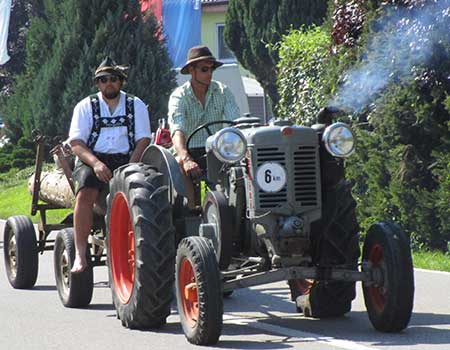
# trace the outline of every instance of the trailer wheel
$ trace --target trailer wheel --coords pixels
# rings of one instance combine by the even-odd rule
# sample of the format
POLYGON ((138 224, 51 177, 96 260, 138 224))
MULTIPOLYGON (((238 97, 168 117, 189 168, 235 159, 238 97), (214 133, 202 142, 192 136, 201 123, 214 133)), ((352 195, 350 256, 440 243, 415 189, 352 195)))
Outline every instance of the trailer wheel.
POLYGON ((38 272, 38 251, 36 235, 34 227, 30 219, 26 216, 18 215, 9 218, 6 223, 4 233, 4 252, 5 266, 8 279, 12 287, 16 289, 28 289, 33 287, 36 283, 38 272))
POLYGON ((217 343, 222 330, 223 314, 222 284, 220 278, 220 273, 214 249, 209 241, 202 237, 191 236, 182 240, 178 248, 176 260, 176 278, 177 304, 183 330, 188 341, 193 344, 200 345, 209 345, 217 343))
POLYGON ((80 308, 88 306, 92 299, 93 291, 93 269, 91 265, 91 258, 90 249, 87 249, 86 257, 88 262, 88 266, 83 272, 74 274, 70 272, 72 268, 75 257, 74 232, 72 228, 60 230, 55 238, 54 255, 54 270, 57 290, 61 301, 64 306, 70 308, 80 308))
POLYGON ((414 282, 413 267, 409 239, 400 227, 390 222, 381 222, 373 225, 368 231, 363 248, 363 260, 369 263, 375 277, 379 280, 373 284, 367 283, 363 284, 364 298, 370 321, 377 330, 384 332, 398 332, 407 327, 412 313, 414 294, 414 282))
POLYGON ((110 193, 108 197, 107 221, 107 240, 109 279, 113 300, 118 316, 124 327, 141 329, 162 327, 170 313, 170 306, 173 296, 173 292, 175 257, 175 232, 172 223, 171 207, 168 198, 168 187, 163 184, 163 175, 150 166, 139 163, 118 167, 110 184, 110 193))

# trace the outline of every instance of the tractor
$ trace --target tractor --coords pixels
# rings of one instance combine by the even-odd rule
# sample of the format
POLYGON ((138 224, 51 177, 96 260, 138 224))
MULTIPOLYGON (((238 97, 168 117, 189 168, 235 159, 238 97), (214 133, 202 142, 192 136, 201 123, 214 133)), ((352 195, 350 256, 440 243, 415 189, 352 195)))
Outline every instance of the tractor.
POLYGON ((145 150, 140 163, 123 166, 115 171, 107 201, 106 228, 109 274, 114 306, 124 327, 143 329, 161 327, 170 313, 174 289, 183 330, 188 341, 198 345, 216 344, 221 334, 223 319, 223 298, 235 289, 287 280, 295 297, 298 311, 309 317, 320 318, 340 316, 350 311, 355 294, 355 283, 361 280, 369 319, 377 331, 398 332, 407 327, 411 316, 414 296, 414 278, 409 238, 397 224, 387 221, 375 223, 366 233, 361 256, 360 247, 360 229, 355 214, 356 204, 351 192, 351 183, 345 179, 344 161, 355 149, 355 134, 346 123, 332 121, 337 111, 327 107, 318 114, 318 123, 310 127, 299 126, 285 120, 273 120, 265 125, 258 118, 246 116, 232 121, 214 121, 199 126, 187 139, 187 149, 197 162, 207 164, 202 181, 196 183, 195 207, 188 205, 186 186, 179 165, 171 151, 154 143, 145 150), (192 149, 191 144, 194 136, 205 131, 208 136, 203 150, 192 149))

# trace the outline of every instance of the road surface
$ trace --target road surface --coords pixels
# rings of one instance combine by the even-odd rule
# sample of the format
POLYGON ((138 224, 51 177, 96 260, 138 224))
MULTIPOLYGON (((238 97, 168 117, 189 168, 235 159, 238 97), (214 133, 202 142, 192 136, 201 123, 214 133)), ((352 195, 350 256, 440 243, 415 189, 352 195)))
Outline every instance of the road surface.
MULTIPOLYGON (((416 290, 414 311, 409 327, 399 334, 385 334, 375 331, 368 320, 360 288, 351 312, 344 317, 325 320, 308 319, 296 313, 285 282, 274 283, 249 289, 235 291, 232 297, 225 300, 224 326, 220 342, 215 348, 240 349, 354 349, 362 350, 377 349, 409 349, 450 350, 450 273, 415 270, 416 290)), ((10 286, 5 273, 4 258, 0 258, 0 349, 29 350, 81 350, 100 349, 117 350, 130 349, 137 350, 200 349, 186 342, 180 325, 175 303, 166 326, 159 331, 140 331, 123 328, 112 306, 106 267, 95 267, 95 282, 94 295, 91 305, 85 309, 69 309, 62 306, 56 290, 53 272, 52 252, 47 252, 40 256, 39 276, 35 287, 31 290, 15 290, 10 286)), ((3 226, 0 221, 0 247, 3 252, 3 226)))

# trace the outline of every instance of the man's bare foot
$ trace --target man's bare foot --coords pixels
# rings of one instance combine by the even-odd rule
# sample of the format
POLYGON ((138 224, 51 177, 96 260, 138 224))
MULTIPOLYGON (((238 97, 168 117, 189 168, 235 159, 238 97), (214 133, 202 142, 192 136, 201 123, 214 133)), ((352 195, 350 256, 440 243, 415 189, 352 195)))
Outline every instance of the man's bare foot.
POLYGON ((73 274, 82 273, 87 267, 87 263, 86 259, 81 256, 77 254, 76 255, 71 272, 73 274))

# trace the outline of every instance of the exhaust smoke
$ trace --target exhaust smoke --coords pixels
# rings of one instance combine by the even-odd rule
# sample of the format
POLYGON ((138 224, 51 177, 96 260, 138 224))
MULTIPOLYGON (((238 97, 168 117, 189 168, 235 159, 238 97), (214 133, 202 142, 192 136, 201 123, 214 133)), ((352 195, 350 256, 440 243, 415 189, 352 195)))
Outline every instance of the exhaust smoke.
MULTIPOLYGON (((395 79, 399 79, 409 76, 414 76, 414 71, 417 66, 426 64, 433 55, 433 46, 442 43, 443 39, 449 36, 450 28, 450 0, 431 0, 425 2, 420 6, 412 8, 397 8, 391 7, 385 9, 385 15, 373 24, 375 34, 370 38, 364 57, 358 67, 348 72, 343 79, 343 83, 335 98, 328 104, 338 108, 350 111, 354 114, 358 114, 368 107, 377 96, 387 85, 395 79)), ((444 40, 448 43, 450 39, 444 40)))

